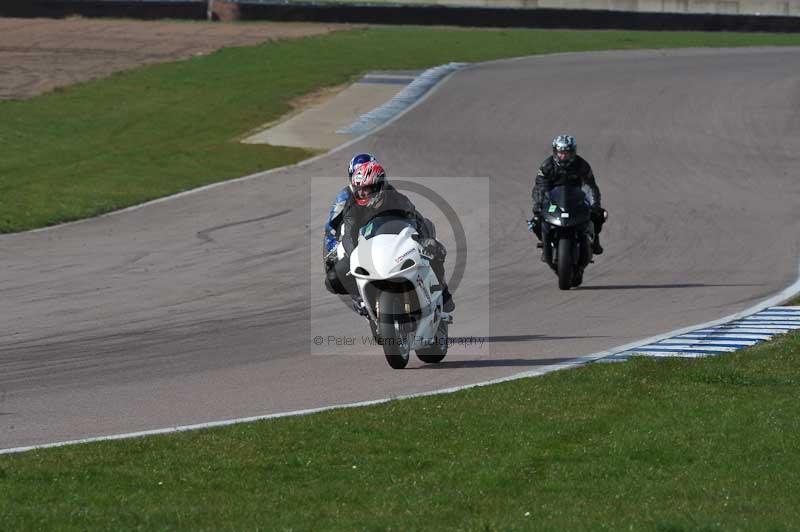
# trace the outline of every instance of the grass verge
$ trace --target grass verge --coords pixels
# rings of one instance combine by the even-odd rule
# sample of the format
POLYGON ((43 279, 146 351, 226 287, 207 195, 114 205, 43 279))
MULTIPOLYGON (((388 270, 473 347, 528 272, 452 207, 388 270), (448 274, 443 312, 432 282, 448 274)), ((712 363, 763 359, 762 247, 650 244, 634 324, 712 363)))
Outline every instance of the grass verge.
POLYGON ((0 101, 0 192, 0 232, 13 232, 89 217, 214 182, 300 161, 310 155, 307 150, 239 144, 239 136, 288 112, 290 100, 326 86, 344 83, 371 69, 418 69, 453 61, 473 62, 513 56, 585 50, 715 46, 800 45, 800 35, 776 34, 611 31, 469 30, 401 27, 356 30, 303 39, 274 42, 255 47, 225 49, 211 55, 119 73, 105 79, 65 88, 25 101, 0 101))
POLYGON ((798 530, 800 524, 800 334, 727 355, 698 360, 637 358, 627 363, 603 364, 442 396, 405 400, 367 408, 343 410, 197 432, 50 449, 0 457, 0 530, 46 529, 331 530, 760 530, 798 530))

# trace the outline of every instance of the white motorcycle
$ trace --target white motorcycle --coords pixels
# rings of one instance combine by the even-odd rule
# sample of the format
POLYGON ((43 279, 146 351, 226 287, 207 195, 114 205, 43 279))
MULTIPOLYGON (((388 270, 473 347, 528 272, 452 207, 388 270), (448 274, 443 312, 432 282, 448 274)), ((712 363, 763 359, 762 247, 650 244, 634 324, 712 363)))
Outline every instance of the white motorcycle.
MULTIPOLYGON (((387 361, 393 369, 406 368, 412 349, 424 363, 438 363, 446 357, 448 346, 448 325, 453 322, 451 315, 442 311, 442 287, 430 264, 433 255, 424 248, 423 238, 417 232, 413 221, 395 214, 384 213, 372 219, 360 229, 357 246, 350 255, 350 273, 355 279, 361 299, 361 313, 368 320, 375 340, 382 346, 387 361)), ((340 259, 345 255, 341 242, 336 251, 340 259)))

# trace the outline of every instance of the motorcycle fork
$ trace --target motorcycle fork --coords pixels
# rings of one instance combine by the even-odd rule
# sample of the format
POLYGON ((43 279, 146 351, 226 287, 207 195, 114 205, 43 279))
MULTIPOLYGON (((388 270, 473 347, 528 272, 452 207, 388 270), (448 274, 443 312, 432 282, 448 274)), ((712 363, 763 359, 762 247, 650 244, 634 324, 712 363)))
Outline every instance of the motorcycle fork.
MULTIPOLYGON (((548 236, 549 241, 547 247, 550 254, 548 262, 553 268, 557 267, 559 259, 558 252, 559 244, 560 240, 566 239, 572 241, 572 251, 571 255, 575 266, 580 266, 580 253, 582 253, 581 246, 579 240, 579 233, 571 228, 560 228, 556 231, 551 230, 548 236)), ((580 235, 581 240, 584 235, 580 235)))

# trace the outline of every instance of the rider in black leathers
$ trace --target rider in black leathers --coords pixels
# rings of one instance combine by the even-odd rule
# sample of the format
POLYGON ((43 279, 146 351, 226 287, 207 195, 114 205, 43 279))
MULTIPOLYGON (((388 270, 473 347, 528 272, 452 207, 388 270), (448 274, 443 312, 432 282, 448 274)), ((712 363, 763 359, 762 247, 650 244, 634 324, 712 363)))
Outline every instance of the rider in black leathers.
POLYGON ((594 226, 594 235, 592 247, 592 252, 597 255, 602 254, 603 249, 599 241, 599 235, 607 214, 601 206, 601 195, 591 167, 588 162, 576 154, 577 146, 574 137, 567 135, 559 135, 553 139, 552 144, 553 154, 545 159, 539 169, 532 192, 533 216, 529 224, 530 229, 544 242, 547 232, 547 224, 541 224, 541 214, 547 194, 555 186, 576 185, 588 190, 588 194, 592 210, 591 218, 594 226))
POLYGON ((382 213, 392 213, 413 220, 427 254, 432 257, 431 266, 442 287, 443 295, 443 311, 452 312, 455 306, 445 279, 444 262, 446 251, 443 245, 436 240, 435 226, 432 222, 420 214, 408 198, 386 182, 385 171, 377 161, 370 161, 357 166, 351 179, 352 195, 346 202, 342 212, 342 225, 345 229, 340 237, 345 251, 345 258, 335 261, 332 256, 326 259, 326 288, 333 293, 346 294, 357 297, 358 293, 356 282, 348 273, 350 269, 350 255, 357 244, 359 231, 369 220, 382 213))

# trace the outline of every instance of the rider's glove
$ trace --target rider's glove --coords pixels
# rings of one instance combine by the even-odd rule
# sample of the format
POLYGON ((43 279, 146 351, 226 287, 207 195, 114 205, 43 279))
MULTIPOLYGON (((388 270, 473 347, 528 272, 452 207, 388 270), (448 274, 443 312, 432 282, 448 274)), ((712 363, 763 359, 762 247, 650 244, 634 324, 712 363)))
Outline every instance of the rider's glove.
POLYGON ((421 253, 425 256, 433 260, 437 255, 438 248, 436 239, 428 238, 421 241, 422 248, 421 253))
POLYGON ((337 261, 337 253, 335 248, 326 254, 324 258, 324 261, 326 269, 327 270, 331 269, 337 261))
POLYGON ((591 217, 593 221, 596 221, 602 224, 607 220, 608 216, 608 211, 601 207, 595 206, 592 208, 591 217))

